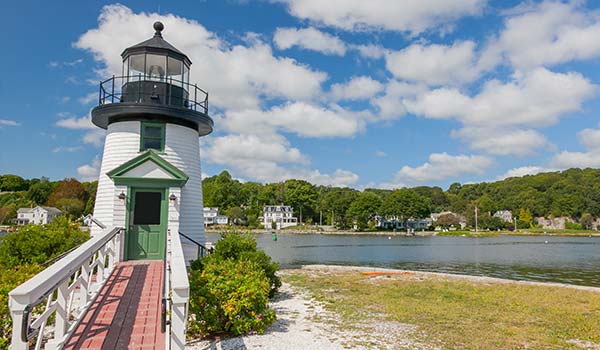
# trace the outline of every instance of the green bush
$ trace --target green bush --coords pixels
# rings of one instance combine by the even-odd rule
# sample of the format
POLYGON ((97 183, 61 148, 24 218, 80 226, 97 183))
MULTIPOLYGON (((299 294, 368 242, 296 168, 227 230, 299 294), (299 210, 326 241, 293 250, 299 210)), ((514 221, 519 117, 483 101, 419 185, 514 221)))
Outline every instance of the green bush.
POLYGON ((228 233, 216 244, 214 253, 193 263, 190 279, 191 294, 190 299, 190 319, 188 329, 189 335, 197 337, 204 337, 211 334, 226 334, 239 335, 252 331, 263 333, 268 326, 275 320, 275 314, 268 306, 269 297, 273 295, 281 285, 281 281, 275 274, 278 268, 278 264, 272 262, 270 257, 263 252, 257 249, 255 240, 252 236, 233 233, 228 233))
POLYGON ((578 223, 565 222, 565 229, 570 230, 582 230, 584 226, 578 223))
POLYGON ((258 264, 264 272, 269 281, 270 285, 269 296, 273 297, 280 286, 281 282, 278 276, 276 276, 276 272, 279 268, 278 264, 272 261, 268 255, 262 251, 257 249, 256 241, 253 236, 248 234, 230 233, 226 233, 220 241, 215 246, 215 252, 207 257, 199 261, 192 264, 192 269, 202 269, 201 266, 209 261, 215 260, 220 261, 229 259, 250 261, 258 264))
POLYGON ((251 261, 227 259, 220 261, 213 259, 205 264, 202 271, 198 270, 192 272, 190 280, 191 293, 190 304, 190 311, 191 317, 188 327, 188 333, 193 336, 203 337, 209 334, 218 334, 225 333, 235 335, 240 335, 254 330, 261 334, 275 321, 275 312, 268 307, 269 281, 258 264, 251 261))
POLYGON ((28 264, 6 269, 0 266, 0 350, 7 350, 10 343, 12 328, 12 321, 8 306, 8 293, 19 285, 26 281, 42 270, 42 266, 35 264, 28 264))
POLYGON ((27 263, 35 263, 40 264, 72 248, 81 244, 89 239, 89 235, 81 231, 77 224, 73 223, 64 217, 59 217, 49 224, 45 225, 35 225, 31 224, 20 227, 18 231, 7 235, 3 237, 0 246, 0 266, 4 266, 8 268, 27 263))

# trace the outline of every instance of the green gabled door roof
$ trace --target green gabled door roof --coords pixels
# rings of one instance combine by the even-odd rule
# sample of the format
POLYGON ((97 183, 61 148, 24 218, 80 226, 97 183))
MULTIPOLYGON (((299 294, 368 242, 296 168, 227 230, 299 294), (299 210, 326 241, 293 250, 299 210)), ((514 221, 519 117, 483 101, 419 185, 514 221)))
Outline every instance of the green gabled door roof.
POLYGON ((183 187, 189 178, 185 173, 161 157, 159 155, 155 150, 150 149, 110 171, 106 174, 114 181, 115 185, 138 186, 142 185, 148 187, 183 187), (152 161, 160 168, 169 174, 173 176, 173 178, 150 178, 125 176, 123 175, 148 161, 152 161))

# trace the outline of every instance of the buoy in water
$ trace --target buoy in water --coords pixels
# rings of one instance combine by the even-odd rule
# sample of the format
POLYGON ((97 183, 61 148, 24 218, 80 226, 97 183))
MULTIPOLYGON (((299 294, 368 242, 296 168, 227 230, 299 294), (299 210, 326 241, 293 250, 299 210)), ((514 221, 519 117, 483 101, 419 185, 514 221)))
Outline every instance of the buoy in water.
POLYGON ((391 240, 391 236, 388 236, 388 239, 391 240))
POLYGON ((273 241, 277 241, 278 238, 276 233, 273 233, 272 237, 273 241))
POLYGON ((548 241, 543 242, 546 244, 548 244, 548 241))

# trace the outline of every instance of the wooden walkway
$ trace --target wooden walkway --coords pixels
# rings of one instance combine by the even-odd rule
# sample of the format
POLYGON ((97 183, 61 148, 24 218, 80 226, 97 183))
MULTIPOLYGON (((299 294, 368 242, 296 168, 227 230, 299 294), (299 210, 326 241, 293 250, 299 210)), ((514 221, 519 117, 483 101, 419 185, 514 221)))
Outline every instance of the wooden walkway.
POLYGON ((106 284, 74 333, 67 343, 64 349, 71 350, 79 349, 84 350, 107 350, 142 349, 147 350, 156 349, 165 350, 165 333, 161 332, 160 326, 161 316, 161 301, 164 269, 162 260, 154 261, 131 261, 118 263, 106 284))

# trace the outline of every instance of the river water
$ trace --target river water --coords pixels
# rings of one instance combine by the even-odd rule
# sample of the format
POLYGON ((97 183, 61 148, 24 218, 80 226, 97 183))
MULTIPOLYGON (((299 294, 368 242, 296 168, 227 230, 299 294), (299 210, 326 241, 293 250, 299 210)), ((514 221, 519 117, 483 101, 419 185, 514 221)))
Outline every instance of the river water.
MULTIPOLYGON (((258 246, 282 265, 317 264, 354 265, 453 273, 496 277, 509 279, 564 283, 600 287, 600 237, 529 236, 461 237, 422 237, 355 235, 306 235, 285 233, 278 235, 278 240, 274 242, 270 234, 257 234, 258 246)), ((217 242, 219 235, 207 234, 207 241, 217 242)))

